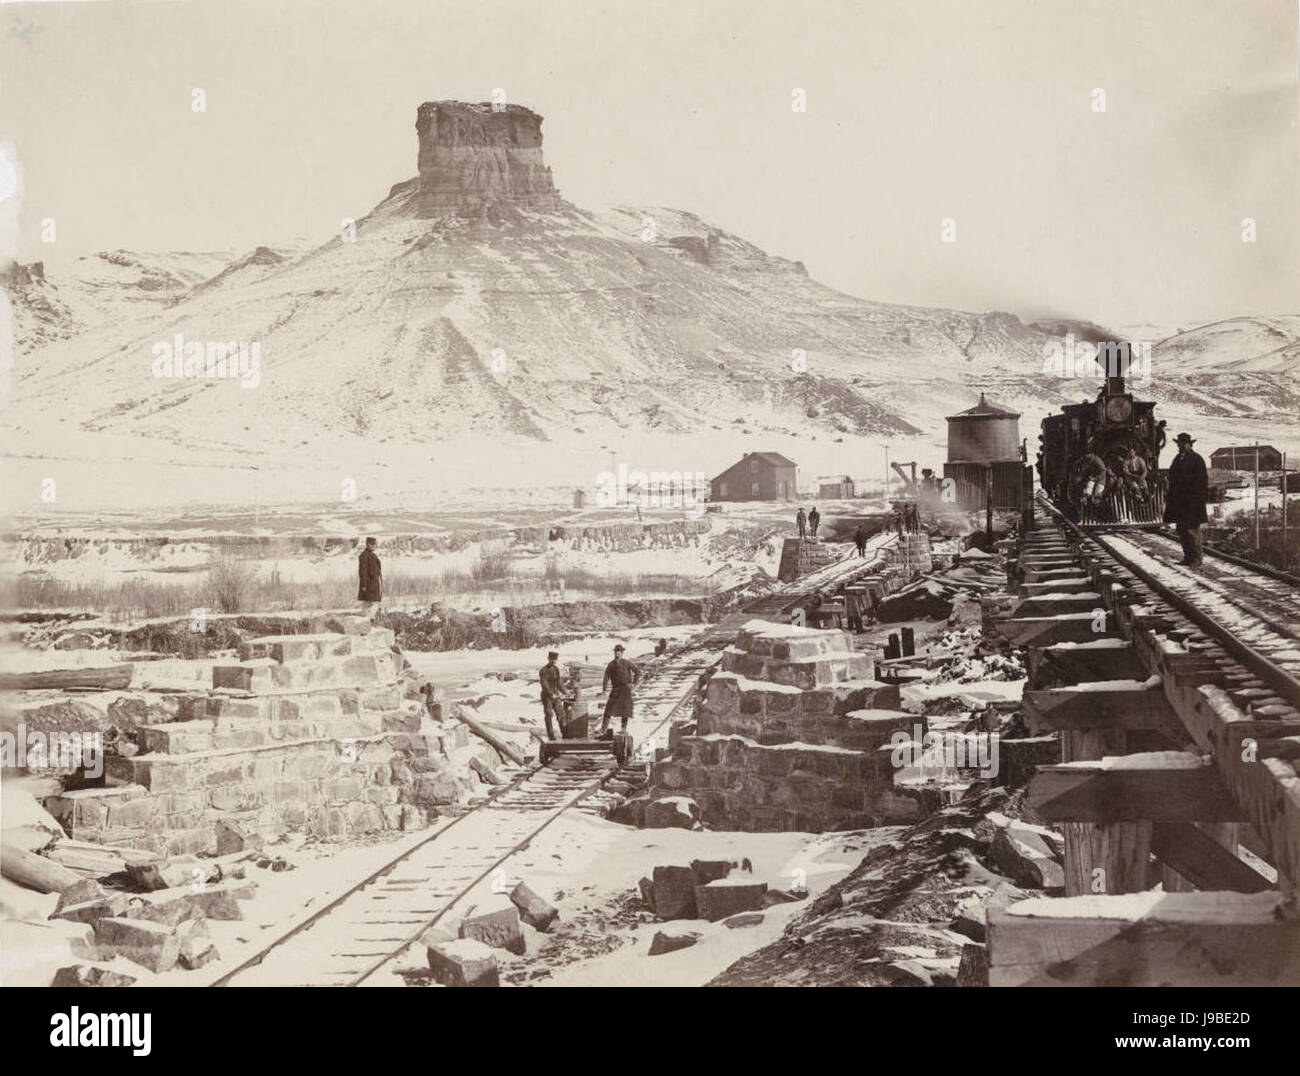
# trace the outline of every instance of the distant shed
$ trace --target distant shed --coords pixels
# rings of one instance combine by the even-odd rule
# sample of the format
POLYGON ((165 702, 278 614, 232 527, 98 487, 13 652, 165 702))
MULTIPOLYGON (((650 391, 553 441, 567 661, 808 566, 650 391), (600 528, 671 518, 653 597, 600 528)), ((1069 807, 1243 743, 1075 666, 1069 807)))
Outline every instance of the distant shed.
POLYGON ((849 475, 820 478, 818 482, 818 497, 823 500, 844 499, 851 499, 855 497, 855 485, 853 480, 849 475))

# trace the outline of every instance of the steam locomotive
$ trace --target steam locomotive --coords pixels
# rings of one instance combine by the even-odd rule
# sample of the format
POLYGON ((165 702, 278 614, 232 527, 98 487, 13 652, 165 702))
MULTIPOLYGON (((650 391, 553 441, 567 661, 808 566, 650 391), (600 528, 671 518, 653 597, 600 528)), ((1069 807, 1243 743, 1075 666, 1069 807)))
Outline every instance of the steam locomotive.
POLYGON ((1041 426, 1036 464, 1041 488, 1069 518, 1083 525, 1160 523, 1164 512, 1166 483, 1158 468, 1158 456, 1166 441, 1165 421, 1154 418, 1154 402, 1136 400, 1125 388, 1123 375, 1109 375, 1095 400, 1063 406, 1060 414, 1047 416, 1041 426))

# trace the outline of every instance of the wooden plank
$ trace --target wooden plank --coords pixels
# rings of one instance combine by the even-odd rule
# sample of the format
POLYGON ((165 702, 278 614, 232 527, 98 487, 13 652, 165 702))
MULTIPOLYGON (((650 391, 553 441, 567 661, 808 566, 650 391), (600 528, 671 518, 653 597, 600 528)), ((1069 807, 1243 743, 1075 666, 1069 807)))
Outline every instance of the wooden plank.
POLYGON ((61 892, 69 887, 82 881, 82 875, 45 857, 6 843, 0 849, 0 874, 28 888, 44 893, 61 892))
MULTIPOLYGON (((0 690, 8 691, 54 689, 93 689, 116 690, 129 688, 132 676, 133 666, 127 663, 110 666, 38 671, 15 673, 0 673, 0 690)), ((196 683, 196 688, 202 686, 196 683)))
POLYGON ((1244 819, 1252 824, 1267 849, 1267 859, 1287 880, 1291 886, 1300 888, 1300 778, 1293 763, 1281 758, 1272 758, 1242 741, 1251 738, 1258 745, 1290 734, 1289 722, 1252 722, 1226 691, 1211 684, 1185 688, 1166 680, 1165 691, 1192 739, 1201 750, 1212 752, 1215 766, 1227 790, 1242 807, 1244 819))
POLYGON ((503 756, 520 766, 526 765, 526 759, 515 749, 506 743, 464 712, 464 707, 454 704, 451 709, 453 715, 477 735, 484 740, 503 756))
POLYGON ((1251 894, 1212 892, 1152 894, 1034 899, 988 910, 987 947, 990 986, 1274 986, 1300 983, 1300 930, 1295 922, 1283 919, 1282 897, 1274 892, 1251 894))
POLYGON ((1012 616, 1017 618, 1054 616, 1066 613, 1074 613, 1102 608, 1100 594, 1094 591, 1083 590, 1075 592, 1049 592, 1022 598, 1012 609, 1012 616))
POLYGON ((1028 648, 1029 684, 1034 688, 1046 689, 1059 685, 1066 686, 1083 682, 1120 679, 1144 679, 1147 674, 1144 666, 1139 662, 1131 644, 1117 639, 1104 639, 1097 642, 1058 644, 1028 648))
POLYGON ((996 625, 997 631, 1015 645, 1022 646, 1036 645, 1043 646, 1064 642, 1087 642, 1103 637, 1108 633, 1094 631, 1095 617, 1090 611, 1043 618, 1015 618, 999 621, 996 625))
MULTIPOLYGON (((1040 767, 1028 789, 1029 802, 1044 820, 1106 823, 1125 821, 1241 821, 1244 816, 1211 764, 1190 768, 1173 768, 1160 764, 1152 755, 1129 755, 1121 766, 1114 759, 1040 767)), ((1185 753, 1163 752, 1190 759, 1195 757, 1185 753)))
POLYGON ((1112 823, 1066 822, 1060 823, 1067 844, 1064 860, 1064 891, 1067 896, 1102 893, 1119 894, 1140 892, 1149 888, 1147 874, 1150 857, 1152 823, 1144 821, 1126 821, 1112 823))
POLYGON ((1208 834, 1193 824, 1161 822, 1153 827, 1151 852, 1198 889, 1250 893, 1259 892, 1273 888, 1273 884, 1208 834))
POLYGON ((1159 678, 1153 677, 1143 682, 1119 680, 1040 690, 1025 690, 1023 701, 1030 728, 1035 731, 1106 728, 1165 730, 1179 727, 1177 715, 1165 696, 1159 678))
POLYGON ((102 846, 92 850, 72 847, 65 841, 60 841, 46 853, 47 858, 83 875, 97 879, 126 870, 125 860, 112 849, 102 846))

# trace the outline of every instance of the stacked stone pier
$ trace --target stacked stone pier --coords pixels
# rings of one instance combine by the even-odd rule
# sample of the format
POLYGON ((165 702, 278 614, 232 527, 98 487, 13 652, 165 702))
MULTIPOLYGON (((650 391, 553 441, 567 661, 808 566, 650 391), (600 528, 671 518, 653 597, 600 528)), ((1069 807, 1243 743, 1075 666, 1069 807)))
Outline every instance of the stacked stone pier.
POLYGON ((851 648, 848 635, 840 631, 800 628, 756 620, 742 626, 735 644, 724 651, 721 670, 710 679, 696 725, 682 724, 674 729, 671 758, 651 766, 651 798, 688 796, 698 803, 701 821, 715 829, 822 832, 915 820, 925 809, 918 792, 894 788, 895 771, 890 758, 890 738, 899 730, 911 735, 923 718, 899 711, 898 686, 875 681, 873 658, 851 648))
POLYGON ((839 556, 833 547, 824 543, 816 537, 800 538, 784 538, 781 558, 778 570, 778 579, 782 582, 792 582, 811 574, 835 562, 839 556))
POLYGON ((215 852, 222 824, 239 832, 266 836, 298 829, 329 838, 424 825, 431 807, 466 802, 474 788, 473 781, 450 766, 452 751, 469 746, 467 730, 461 724, 442 725, 422 700, 406 699, 392 632, 359 617, 336 618, 337 632, 257 638, 239 647, 240 661, 213 665, 211 691, 186 693, 171 720, 136 729, 139 754, 110 756, 106 761, 107 787, 68 791, 46 802, 72 838, 169 854, 215 852))

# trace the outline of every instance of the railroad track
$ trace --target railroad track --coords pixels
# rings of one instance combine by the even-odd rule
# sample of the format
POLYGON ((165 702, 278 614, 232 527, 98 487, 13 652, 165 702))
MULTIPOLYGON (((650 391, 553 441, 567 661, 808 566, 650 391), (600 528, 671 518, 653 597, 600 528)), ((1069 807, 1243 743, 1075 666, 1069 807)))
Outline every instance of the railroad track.
MULTIPOLYGON (((484 803, 443 823, 398 849, 381 867, 294 923, 239 964, 210 981, 209 986, 363 985, 441 920, 467 895, 569 810, 586 808, 618 765, 611 754, 563 754, 546 765, 521 774, 484 803)), ((658 736, 692 701, 698 685, 720 660, 721 650, 732 642, 741 623, 756 616, 780 617, 802 597, 860 573, 871 561, 847 557, 778 590, 720 621, 659 662, 647 662, 629 729, 637 743, 658 736)), ((880 535, 870 549, 878 554, 889 547, 891 539, 880 535)))
POLYGON ((1046 499, 1040 500, 1060 528, 1072 533, 1081 544, 1102 550, 1259 677, 1292 706, 1300 706, 1300 588, 1272 573, 1254 570, 1232 559, 1208 563, 1196 568, 1180 565, 1175 559, 1182 547, 1164 533, 1138 528, 1091 531, 1073 525, 1046 499))
POLYGON ((1022 555, 1053 566, 1071 560, 1080 566, 1078 575, 1061 573, 1063 613, 1021 620, 1027 638, 1080 640, 1077 621, 1092 614, 1069 604, 1069 593, 1099 592, 1109 630, 1149 677, 1144 685, 1110 675, 1103 660, 1085 680, 1096 680, 1084 706, 1073 705, 1068 686, 1025 692, 1042 727, 1059 730, 1070 751, 1065 756, 1078 770, 1048 767, 1030 785, 1030 799, 1047 818, 1085 826, 1146 822, 1131 833, 1108 830, 1105 840, 1091 832, 1066 833, 1067 875, 1084 888, 1067 889, 1067 895, 1087 892, 1088 871, 1102 865, 1122 893, 1145 890, 1143 832, 1162 845, 1156 855, 1202 889, 1253 892, 1269 886, 1256 872, 1240 872, 1236 829, 1213 838, 1235 855, 1198 859, 1191 823, 1247 821, 1259 845, 1253 848, 1275 868, 1283 895, 1300 891, 1300 591, 1289 579, 1230 561, 1210 560, 1194 569, 1177 563, 1181 546, 1162 534, 1136 528, 1096 530, 1071 523, 1043 496, 1038 497, 1040 529, 1022 536, 1022 555), (1194 792, 1169 782, 1160 762, 1162 747, 1149 756, 1133 743, 1149 742, 1153 729, 1163 741, 1178 744, 1186 766, 1197 761, 1214 779, 1194 778, 1194 792), (1132 755, 1128 785, 1104 764, 1089 772, 1087 763, 1109 755, 1132 755), (1076 783, 1060 803, 1053 800, 1052 789, 1076 783), (1061 533, 1062 542, 1041 526, 1045 515, 1061 533), (1095 782, 1089 797, 1079 794, 1078 782, 1095 782), (1055 633, 1040 629, 1058 619, 1055 633))

